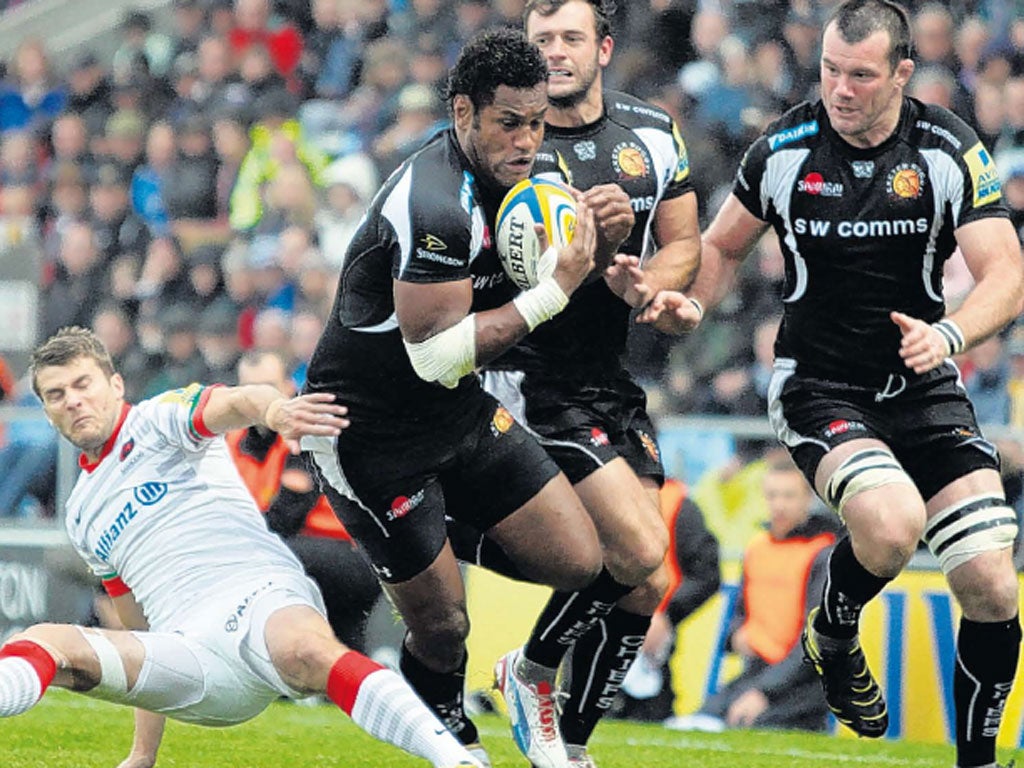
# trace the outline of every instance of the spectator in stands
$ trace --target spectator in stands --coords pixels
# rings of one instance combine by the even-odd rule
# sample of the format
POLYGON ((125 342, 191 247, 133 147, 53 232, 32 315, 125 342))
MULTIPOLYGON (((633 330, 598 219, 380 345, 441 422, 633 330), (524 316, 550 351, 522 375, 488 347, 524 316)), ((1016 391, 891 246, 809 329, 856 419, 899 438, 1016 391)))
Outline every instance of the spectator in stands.
POLYGON ((1024 164, 1024 71, 1008 79, 1003 87, 1003 97, 1005 109, 1004 122, 993 152, 998 168, 1009 168, 1024 164))
POLYGON ((959 69, 956 73, 956 77, 959 87, 970 97, 975 91, 979 82, 979 67, 984 50, 991 38, 990 32, 984 21, 976 16, 970 16, 961 23, 955 35, 955 56, 959 69))
POLYGON ((205 25, 205 11, 201 0, 173 0, 173 24, 170 36, 172 41, 171 61, 173 61, 182 53, 189 52, 194 54, 201 45, 200 41, 207 32, 205 25))
POLYGON ((968 395, 971 399, 979 423, 985 425, 1004 425, 1009 423, 1010 411, 1010 395, 1009 390, 1010 368, 1002 339, 996 335, 972 347, 967 354, 969 366, 964 375, 964 385, 968 395))
POLYGON ((241 352, 238 339, 238 318, 230 304, 222 299, 204 309, 198 320, 198 329, 197 345, 211 380, 227 384, 233 384, 237 382, 236 368, 241 352))
POLYGON ((35 135, 30 130, 17 129, 6 132, 0 145, 0 187, 23 186, 38 188, 41 182, 39 165, 41 154, 35 135))
POLYGON ((13 64, 8 77, 0 87, 0 133, 15 129, 27 129, 41 136, 48 132, 52 122, 63 109, 67 101, 67 95, 63 87, 58 84, 51 71, 49 62, 43 42, 35 37, 21 41, 14 54, 13 64))
POLYGON ((93 230, 104 264, 124 253, 142 254, 149 240, 148 230, 142 219, 132 212, 129 203, 129 171, 119 164, 107 162, 99 166, 89 188, 90 225, 93 230))
POLYGON ((914 56, 920 67, 935 66, 945 69, 952 77, 959 71, 955 54, 954 40, 955 20, 951 11, 946 5, 936 2, 929 2, 921 7, 913 17, 912 41, 914 56))
POLYGON ((35 518, 52 515, 53 491, 56 482, 57 436, 44 419, 40 401, 32 391, 30 383, 26 378, 15 384, 10 405, 39 410, 38 419, 17 419, 6 427, 6 443, 0 445, 0 518, 35 518))
POLYGON ((255 318, 253 326, 253 348, 259 350, 273 352, 287 357, 289 355, 291 327, 291 315, 277 308, 267 308, 259 311, 255 318))
POLYGON ((183 220, 202 222, 217 219, 217 196, 216 192, 217 160, 213 150, 211 130, 208 120, 203 116, 197 114, 187 118, 176 127, 177 139, 177 148, 174 161, 169 170, 164 187, 164 197, 169 217, 176 224, 183 220))
POLYGON ((392 119, 397 99, 397 95, 408 79, 408 51, 396 40, 385 38, 366 45, 363 61, 362 77, 359 86, 350 94, 341 107, 341 117, 344 123, 352 129, 364 146, 368 146, 373 139, 392 119))
POLYGON ((114 53, 112 63, 114 79, 120 82, 127 81, 140 72, 145 72, 155 78, 161 78, 167 74, 172 60, 174 46, 172 40, 166 35, 153 29, 152 21, 147 13, 136 10, 129 10, 125 15, 120 25, 121 44, 114 53))
POLYGON ((132 211, 144 222, 151 237, 162 237, 170 234, 170 220, 166 200, 166 187, 168 178, 173 172, 176 158, 175 153, 176 140, 173 127, 166 121, 158 120, 149 127, 146 140, 145 162, 136 167, 132 175, 129 190, 132 211))
POLYGON ((327 167, 323 176, 326 189, 325 205, 318 210, 315 223, 324 257, 332 268, 340 270, 347 249, 369 203, 379 186, 379 178, 377 170, 370 158, 363 153, 354 153, 337 160, 327 167))
POLYGON ((42 334, 48 336, 65 326, 74 325, 87 326, 92 318, 94 302, 105 295, 106 275, 97 237, 88 223, 74 223, 67 227, 61 240, 54 280, 43 292, 42 334))
POLYGON ((148 245, 136 288, 136 296, 143 303, 153 307, 159 314, 173 306, 194 306, 197 302, 197 298, 194 294, 179 243, 174 237, 154 238, 148 245))
POLYGON ((56 261, 61 239, 69 224, 82 220, 86 211, 88 196, 82 172, 77 164, 63 162, 48 169, 52 179, 52 186, 45 210, 41 211, 43 244, 48 263, 56 261))
POLYGON ((71 113, 80 115, 85 123, 90 136, 101 135, 107 119, 113 112, 112 94, 113 90, 111 81, 94 52, 86 52, 77 56, 72 62, 68 78, 67 110, 71 113))
POLYGON ((156 374, 161 360, 155 359, 138 345, 130 317, 115 303, 108 303, 100 306, 92 320, 91 328, 110 353, 117 370, 127 377, 130 373, 131 378, 125 378, 126 398, 130 394, 133 402, 140 400, 149 382, 156 374))
POLYGON ((323 330, 324 322, 321 315, 310 311, 303 311, 295 314, 292 318, 290 348, 291 355, 290 372, 290 377, 297 391, 301 391, 306 381, 308 363, 312 356, 323 330))
POLYGON ((88 137, 88 128, 82 115, 69 111, 61 114, 55 119, 50 132, 51 155, 44 175, 48 184, 52 185, 55 181, 57 168, 75 165, 80 172, 88 176, 95 170, 94 160, 89 152, 88 137))
POLYGON ((670 532, 670 544, 665 558, 670 582, 663 601, 654 615, 641 652, 626 676, 619 699, 611 712, 612 716, 649 721, 662 721, 673 715, 674 695, 669 661, 674 651, 676 637, 680 624, 718 592, 721 582, 718 541, 706 526, 701 509, 689 498, 685 484, 669 477, 660 491, 661 511, 670 532))
POLYGON ((130 173, 143 159, 147 126, 143 114, 133 109, 119 109, 107 119, 104 130, 105 154, 110 161, 120 165, 130 173))
MULTIPOLYGON (((268 527, 283 538, 302 563, 305 570, 317 583, 324 597, 328 619, 336 636, 352 648, 365 651, 365 626, 371 609, 381 594, 380 585, 364 556, 354 545, 316 485, 301 457, 290 454, 281 437, 266 428, 252 427, 229 433, 226 438, 237 467, 261 511, 266 514, 268 527)), ((284 359, 276 353, 259 351, 247 353, 237 364, 239 385, 270 384, 288 397, 296 392, 286 372, 284 359)))
POLYGON ((313 0, 312 7, 315 26, 308 38, 299 70, 305 92, 311 96, 326 99, 338 99, 346 97, 353 86, 357 75, 363 43, 362 28, 358 21, 358 13, 354 5, 346 5, 335 0, 313 0))
MULTIPOLYGON (((307 167, 296 160, 281 162, 277 172, 266 186, 263 212, 252 233, 278 235, 287 228, 298 227, 312 231, 318 206, 317 193, 307 167)), ((284 151, 288 151, 291 145, 287 144, 284 151)))
POLYGON ((769 511, 768 530, 756 535, 745 549, 739 596, 728 632, 727 648, 743 657, 744 665, 739 675, 704 702, 696 715, 670 718, 665 726, 675 729, 717 730, 746 727, 825 730, 828 710, 814 670, 803 661, 799 635, 827 577, 827 562, 837 528, 831 515, 813 514, 814 495, 802 474, 784 453, 771 457, 763 488, 769 511))
POLYGON ((159 371, 146 385, 143 395, 147 398, 164 391, 185 387, 194 382, 209 380, 205 364, 197 346, 197 327, 196 316, 188 304, 172 304, 161 310, 158 315, 164 341, 165 355, 159 371))
POLYGON ((295 118, 293 100, 285 94, 274 92, 261 99, 256 105, 261 117, 250 131, 251 145, 242 163, 230 200, 230 221, 232 229, 239 232, 250 232, 259 224, 264 214, 266 186, 274 180, 282 168, 297 162, 303 166, 315 184, 319 184, 327 159, 317 148, 306 141, 302 127, 295 118))
POLYGON ((1005 118, 1005 106, 1003 100, 1002 87, 987 81, 979 79, 973 95, 973 108, 971 124, 977 132, 982 143, 990 153, 994 152, 996 144, 1000 136, 1005 118))
POLYGON ((394 122, 375 138, 372 144, 372 155, 382 176, 387 176, 439 129, 445 124, 441 119, 444 110, 439 98, 426 84, 410 84, 403 87, 398 96, 398 109, 394 122))
POLYGON ((913 97, 925 103, 937 105, 949 109, 954 109, 958 91, 956 81, 953 75, 945 68, 932 65, 916 69, 908 86, 908 94, 913 97))
POLYGON ((266 48, 275 71, 284 78, 291 78, 299 63, 303 48, 303 39, 298 30, 290 24, 272 18, 270 0, 235 0, 235 25, 227 37, 234 55, 238 61, 253 46, 262 46, 266 48))

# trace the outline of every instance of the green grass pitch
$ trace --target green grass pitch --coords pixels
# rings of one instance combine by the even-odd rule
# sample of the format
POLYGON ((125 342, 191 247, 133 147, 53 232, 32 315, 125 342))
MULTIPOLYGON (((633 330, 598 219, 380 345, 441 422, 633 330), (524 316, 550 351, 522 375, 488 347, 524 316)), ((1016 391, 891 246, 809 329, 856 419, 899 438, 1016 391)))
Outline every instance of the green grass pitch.
MULTIPOLYGON (((858 740, 795 733, 738 731, 714 735, 672 732, 657 726, 610 721, 601 724, 590 745, 600 768, 884 768, 946 768, 953 764, 952 748, 940 745, 858 740)), ((428 764, 379 742, 361 731, 333 706, 306 707, 280 702, 251 722, 233 728, 211 729, 169 722, 157 765, 166 768, 200 767, 225 768, 412 768, 428 764)), ((0 721, 0 767, 5 768, 116 768, 131 744, 132 711, 59 690, 49 692, 42 703, 25 715, 0 721)), ((513 745, 504 720, 494 714, 476 718, 495 766, 527 766, 513 745)))

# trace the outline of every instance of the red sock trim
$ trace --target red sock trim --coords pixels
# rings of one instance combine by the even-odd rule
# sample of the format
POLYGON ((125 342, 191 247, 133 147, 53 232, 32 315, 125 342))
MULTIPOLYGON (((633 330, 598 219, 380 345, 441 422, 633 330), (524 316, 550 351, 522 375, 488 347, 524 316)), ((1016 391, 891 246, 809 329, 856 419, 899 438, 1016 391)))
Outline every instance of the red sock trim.
POLYGON ((29 640, 19 640, 0 647, 0 658, 11 657, 17 657, 25 659, 33 668, 39 677, 41 684, 41 692, 45 692, 56 674, 56 663, 51 654, 38 644, 29 640))
POLYGON ((337 660, 330 670, 327 683, 327 696, 350 717, 360 687, 365 678, 374 672, 385 669, 382 665, 355 651, 348 651, 337 660))

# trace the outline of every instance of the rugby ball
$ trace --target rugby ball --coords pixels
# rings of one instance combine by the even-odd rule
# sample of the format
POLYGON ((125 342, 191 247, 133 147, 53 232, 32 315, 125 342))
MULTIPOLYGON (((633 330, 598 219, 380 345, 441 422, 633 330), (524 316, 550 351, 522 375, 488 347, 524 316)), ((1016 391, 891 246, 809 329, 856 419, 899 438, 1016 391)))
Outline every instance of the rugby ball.
POLYGON ((576 224, 576 204, 571 192, 564 184, 551 180, 534 177, 519 182, 507 193, 498 211, 496 221, 496 248, 504 269, 511 280, 521 289, 526 290, 538 284, 538 263, 542 254, 539 239, 534 229, 535 224, 543 225, 550 245, 560 248, 571 242, 576 224))

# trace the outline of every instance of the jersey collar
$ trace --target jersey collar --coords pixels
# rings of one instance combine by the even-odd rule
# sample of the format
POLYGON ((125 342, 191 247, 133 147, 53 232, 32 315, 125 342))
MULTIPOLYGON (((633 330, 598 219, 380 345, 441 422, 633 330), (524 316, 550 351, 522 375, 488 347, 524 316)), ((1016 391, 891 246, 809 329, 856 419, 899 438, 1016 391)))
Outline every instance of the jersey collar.
POLYGON ((103 460, 112 450, 131 407, 129 403, 123 403, 121 411, 112 433, 103 446, 100 453, 95 462, 90 462, 84 452, 80 454, 78 461, 80 468, 89 473, 93 472, 103 460))

